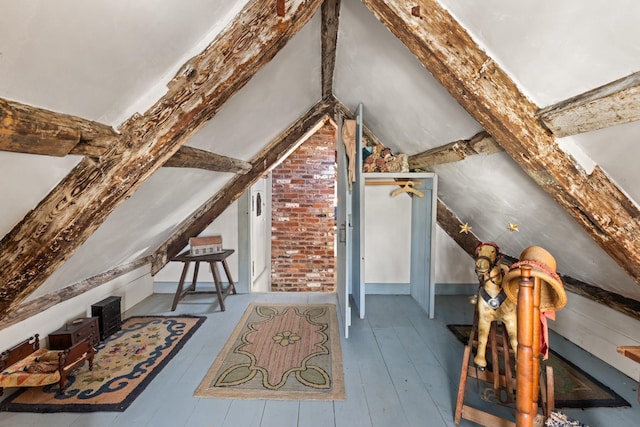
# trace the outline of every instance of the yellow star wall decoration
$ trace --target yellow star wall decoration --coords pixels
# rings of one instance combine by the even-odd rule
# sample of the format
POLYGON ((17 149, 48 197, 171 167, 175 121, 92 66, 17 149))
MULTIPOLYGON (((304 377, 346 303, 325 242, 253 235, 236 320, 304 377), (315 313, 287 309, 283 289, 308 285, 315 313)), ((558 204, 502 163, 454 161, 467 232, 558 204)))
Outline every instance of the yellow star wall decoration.
POLYGON ((468 234, 472 228, 468 223, 463 224, 465 225, 459 225, 460 229, 459 233, 463 233, 468 234))

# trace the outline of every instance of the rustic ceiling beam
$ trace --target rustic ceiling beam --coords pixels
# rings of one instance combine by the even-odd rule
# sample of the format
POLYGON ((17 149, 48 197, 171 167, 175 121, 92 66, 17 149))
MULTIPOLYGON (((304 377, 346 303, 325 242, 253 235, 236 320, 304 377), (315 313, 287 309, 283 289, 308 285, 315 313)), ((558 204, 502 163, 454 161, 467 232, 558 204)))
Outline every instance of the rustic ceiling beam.
POLYGON ((221 172, 227 172, 243 174, 248 172, 252 167, 250 163, 237 159, 213 153, 204 150, 184 145, 162 166, 167 167, 173 167, 196 168, 212 171, 221 172))
POLYGON ((566 290, 584 297, 603 305, 637 320, 640 320, 640 301, 635 300, 600 288, 571 277, 560 274, 563 283, 566 290))
POLYGON ((463 224, 457 216, 438 198, 437 203, 437 223, 445 232, 450 237, 468 254, 473 258, 475 253, 476 248, 481 241, 471 232, 465 233, 461 233, 460 231, 463 224))
POLYGON ((269 144, 251 161, 252 169, 247 173, 235 177, 180 224, 170 238, 165 241, 154 253, 154 260, 151 271, 153 276, 187 245, 189 238, 198 235, 260 178, 283 159, 305 139, 312 135, 323 125, 332 113, 333 107, 331 100, 322 100, 309 110, 304 116, 300 118, 269 144))
POLYGON ((25 320, 54 306, 84 293, 134 270, 149 264, 152 260, 152 256, 146 256, 132 262, 115 267, 107 271, 65 287, 31 300, 24 301, 13 309, 9 314, 0 321, 0 330, 1 330, 25 320))
POLYGON ((460 161, 470 156, 480 154, 492 154, 503 151, 502 147, 496 143, 492 136, 485 131, 482 131, 467 140, 461 140, 452 142, 445 145, 412 155, 408 157, 409 169, 425 169, 436 165, 460 161))
POLYGON ((226 101, 237 92, 310 20, 321 4, 321 0, 288 0, 286 17, 278 17, 273 11, 271 2, 252 0, 203 52, 187 62, 169 84, 167 93, 143 115, 136 114, 120 127, 121 138, 104 153, 99 162, 94 162, 86 157, 17 225, 0 242, 0 319, 46 280, 99 226, 116 207, 130 196, 202 126, 215 115, 226 101))
POLYGON ((419 17, 412 15, 410 4, 399 0, 362 0, 378 19, 415 54, 426 68, 474 119, 481 124, 536 183, 556 200, 621 267, 640 284, 640 240, 636 238, 640 233, 640 212, 634 202, 611 181, 598 166, 589 174, 569 155, 560 148, 554 138, 536 118, 537 106, 530 101, 504 71, 474 41, 466 31, 436 0, 421 0, 419 17))
POLYGON ((78 145, 88 147, 95 145, 96 141, 100 144, 117 139, 119 135, 109 126, 70 115, 58 113, 43 109, 0 98, 0 150, 6 151, 56 156, 65 156, 73 153, 74 148, 78 145))
MULTIPOLYGON (((0 98, 0 151, 9 151, 22 153, 54 156, 81 155, 99 159, 121 137, 113 129, 106 125, 88 120, 6 100, 0 98), (50 132, 56 128, 57 132, 50 132)), ((221 172, 245 173, 252 166, 247 162, 183 145, 163 166, 174 167, 197 168, 221 172)))
POLYGON ((321 70, 322 90, 322 97, 325 98, 333 94, 333 84, 336 54, 337 39, 338 35, 339 20, 340 0, 324 0, 321 9, 321 50, 322 66, 321 70))
POLYGON ((537 115, 544 125, 557 137, 563 137, 596 130, 619 124, 640 120, 640 71, 589 91, 545 108, 538 111, 537 115))

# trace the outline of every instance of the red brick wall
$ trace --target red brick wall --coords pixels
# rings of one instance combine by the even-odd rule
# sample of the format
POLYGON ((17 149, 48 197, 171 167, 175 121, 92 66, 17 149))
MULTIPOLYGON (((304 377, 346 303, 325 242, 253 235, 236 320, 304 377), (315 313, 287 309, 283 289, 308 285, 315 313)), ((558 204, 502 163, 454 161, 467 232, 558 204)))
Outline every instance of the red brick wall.
POLYGON ((335 128, 330 125, 325 125, 299 147, 272 172, 272 291, 333 291, 335 284, 335 272, 334 237, 335 233, 334 206, 336 173, 335 166, 335 128))

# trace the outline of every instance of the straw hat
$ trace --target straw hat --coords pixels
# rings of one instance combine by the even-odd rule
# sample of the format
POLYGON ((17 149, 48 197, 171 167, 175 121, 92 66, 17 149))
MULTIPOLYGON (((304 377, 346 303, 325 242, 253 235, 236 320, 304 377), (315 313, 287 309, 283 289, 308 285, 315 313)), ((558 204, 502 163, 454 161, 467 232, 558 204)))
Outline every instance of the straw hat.
POLYGON ((503 287, 507 296, 513 303, 517 303, 517 298, 519 282, 521 275, 521 271, 520 266, 525 265, 531 266, 531 276, 539 278, 541 285, 540 311, 556 311, 564 307, 567 301, 567 297, 563 286, 562 281, 556 272, 556 263, 555 259, 548 251, 541 247, 537 246, 532 246, 525 249, 520 256, 520 260, 512 265, 509 271, 503 279, 503 287))

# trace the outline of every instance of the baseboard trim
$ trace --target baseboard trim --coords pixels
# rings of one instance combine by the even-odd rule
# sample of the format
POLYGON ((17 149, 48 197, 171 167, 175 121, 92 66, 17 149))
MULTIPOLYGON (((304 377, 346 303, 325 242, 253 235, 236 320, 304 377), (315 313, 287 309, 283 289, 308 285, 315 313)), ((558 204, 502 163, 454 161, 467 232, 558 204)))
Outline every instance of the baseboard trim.
MULTIPOLYGON (((410 294, 410 289, 411 285, 408 283, 365 283, 365 293, 373 295, 377 294, 384 295, 406 295, 410 294)), ((435 295, 472 295, 476 293, 478 288, 478 284, 458 283, 454 284, 444 283, 435 283, 435 295)))
POLYGON ((436 283, 435 292, 436 295, 473 295, 477 292, 478 288, 478 284, 468 284, 464 283, 460 284, 436 283))
MULTIPOLYGON (((410 284, 406 283, 366 283, 365 288, 365 293, 373 295, 410 295, 410 284)), ((463 284, 435 283, 435 295, 474 295, 477 291, 478 284, 463 284)), ((178 282, 166 282, 158 281, 153 284, 154 293, 163 294, 175 294, 178 285, 178 282)), ((205 291, 214 291, 215 289, 213 282, 198 282, 197 289, 205 291)), ((228 282, 222 282, 223 288, 228 287, 228 282)), ((191 282, 185 282, 185 286, 189 286, 191 282)), ((239 284, 236 283, 236 289, 239 284)))
POLYGON ((365 283, 365 294, 369 295, 410 295, 410 284, 406 283, 365 283))

